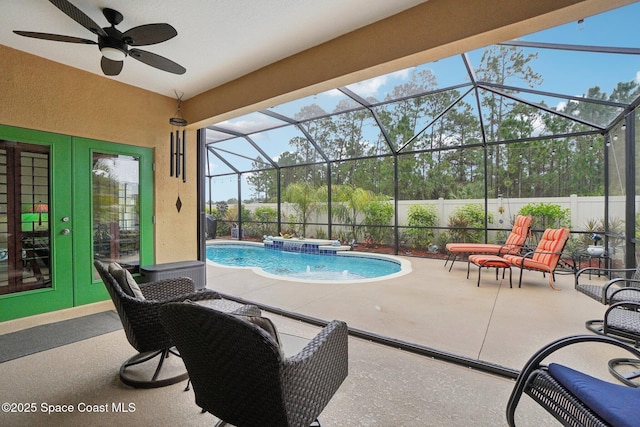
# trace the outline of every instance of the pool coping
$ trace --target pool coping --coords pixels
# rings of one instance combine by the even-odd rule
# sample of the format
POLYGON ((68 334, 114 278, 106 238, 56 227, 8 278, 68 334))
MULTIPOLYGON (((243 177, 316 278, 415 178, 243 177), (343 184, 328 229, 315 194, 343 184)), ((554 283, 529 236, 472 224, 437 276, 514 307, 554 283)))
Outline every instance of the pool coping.
MULTIPOLYGON (((341 256, 350 257, 373 258, 388 260, 400 264, 400 271, 395 273, 379 277, 348 280, 311 280, 298 277, 292 277, 277 275, 264 271, 262 268, 253 266, 249 267, 231 266, 216 263, 206 258, 207 264, 222 268, 250 270, 256 274, 268 278, 287 281, 324 284, 334 283, 343 284, 376 282, 389 280, 406 275, 412 272, 411 262, 407 259, 392 255, 372 253, 355 252, 347 251, 340 251, 333 255, 321 255, 324 256, 341 256)), ((244 241, 224 240, 212 240, 207 242, 205 246, 220 245, 248 245, 260 247, 264 247, 264 243, 244 241)))

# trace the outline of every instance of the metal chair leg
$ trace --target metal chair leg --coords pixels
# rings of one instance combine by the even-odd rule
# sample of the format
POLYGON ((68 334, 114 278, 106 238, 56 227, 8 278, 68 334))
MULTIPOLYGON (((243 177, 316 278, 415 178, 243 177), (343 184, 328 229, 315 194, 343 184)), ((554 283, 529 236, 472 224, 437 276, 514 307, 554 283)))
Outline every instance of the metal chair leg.
POLYGON ((162 379, 158 379, 165 360, 171 354, 175 355, 179 357, 178 353, 175 352, 170 349, 166 349, 157 351, 137 354, 127 360, 121 365, 119 373, 121 381, 125 384, 135 388, 155 388, 167 386, 188 379, 188 373, 186 371, 172 377, 162 379), (159 361, 150 380, 140 380, 129 374, 128 369, 135 366, 149 361, 159 356, 159 361))
POLYGON ((452 258, 451 263, 449 268, 449 272, 450 272, 454 263, 457 258, 457 254, 454 254, 453 259, 452 258))
POLYGON ((610 373, 618 380, 626 385, 633 387, 638 387, 638 383, 634 382, 633 380, 640 378, 640 360, 636 359, 622 358, 613 358, 608 363, 608 368, 610 373), (634 370, 630 372, 626 373, 619 372, 616 368, 620 366, 630 366, 634 368, 634 370))

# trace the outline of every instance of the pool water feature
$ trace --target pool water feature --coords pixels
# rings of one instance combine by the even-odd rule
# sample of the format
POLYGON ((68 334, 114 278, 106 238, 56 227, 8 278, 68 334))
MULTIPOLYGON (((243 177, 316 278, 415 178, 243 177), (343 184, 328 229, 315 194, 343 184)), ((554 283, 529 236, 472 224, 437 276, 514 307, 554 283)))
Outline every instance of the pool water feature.
POLYGON ((375 255, 349 252, 332 255, 324 255, 282 251, 266 249, 260 244, 240 243, 217 243, 206 246, 206 259, 218 265, 229 267, 253 268, 256 273, 269 276, 276 276, 281 279, 287 280, 320 282, 335 281, 345 282, 354 281, 366 281, 387 279, 411 272, 409 261, 400 258, 383 255, 375 255))

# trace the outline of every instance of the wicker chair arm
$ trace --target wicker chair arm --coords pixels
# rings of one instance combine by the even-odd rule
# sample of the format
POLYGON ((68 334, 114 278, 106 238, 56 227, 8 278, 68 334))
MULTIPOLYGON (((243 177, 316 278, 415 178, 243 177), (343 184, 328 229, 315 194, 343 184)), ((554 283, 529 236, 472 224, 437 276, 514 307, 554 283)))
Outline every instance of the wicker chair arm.
POLYGON ((542 366, 541 363, 554 352, 570 345, 588 342, 597 342, 611 345, 619 347, 631 353, 635 359, 640 359, 640 350, 634 348, 622 342, 608 336, 594 335, 576 335, 562 338, 550 343, 536 352, 527 362, 520 373, 517 379, 507 404, 506 414, 507 420, 509 426, 515 426, 515 411, 522 395, 531 379, 533 373, 542 366))
POLYGON ((598 273, 608 275, 611 273, 616 273, 633 272, 637 269, 616 269, 593 267, 584 267, 586 268, 579 269, 576 274, 576 284, 578 283, 579 277, 583 274, 596 274, 598 273))
MULTIPOLYGON (((311 413, 317 413, 324 408, 348 374, 348 329, 346 323, 334 320, 325 327, 296 355, 285 359, 282 372, 287 410, 294 420, 303 420, 311 413), (313 401, 313 405, 308 404, 313 401)), ((292 421, 292 425, 299 424, 292 421)))
POLYGON ((614 295, 620 291, 615 290, 609 296, 610 288, 613 287, 618 287, 620 290, 625 289, 626 283, 640 283, 640 280, 634 279, 619 278, 615 278, 606 282, 602 287, 601 302, 606 305, 610 304, 612 300, 614 295))
POLYGON ((194 293, 195 291, 195 286, 193 280, 187 277, 176 278, 166 279, 154 282, 143 283, 139 284, 141 290, 145 298, 153 300, 165 300, 178 295, 194 293))
POLYGON ((140 300, 126 296, 121 299, 122 304, 127 320, 124 324, 126 323, 131 330, 131 335, 130 344, 140 352, 149 351, 148 348, 157 343, 164 341, 166 345, 172 344, 168 336, 163 329, 158 327, 160 320, 160 308, 166 304, 173 302, 196 301, 212 299, 219 299, 220 295, 216 292, 211 290, 203 290, 203 291, 188 293, 177 295, 161 300, 140 300), (132 343, 133 336, 135 339, 132 343))
POLYGON ((625 286, 626 283, 640 283, 640 279, 617 278, 616 278, 615 278, 606 282, 603 286, 608 288, 609 287, 615 284, 620 284, 620 282, 625 282, 621 284, 623 285, 621 286, 625 286))
MULTIPOLYGON (((335 320, 326 325, 313 339, 309 341, 301 351, 297 354, 287 358, 286 363, 291 364, 298 363, 307 361, 310 357, 316 355, 320 350, 326 346, 334 344, 342 345, 342 344, 346 345, 347 343, 348 330, 345 322, 335 320)), ((347 351, 346 347, 339 350, 342 350, 347 351)))
POLYGON ((605 312, 604 319, 604 323, 606 326, 608 317, 610 312, 616 309, 621 308, 629 310, 633 310, 638 311, 640 308, 640 302, 636 301, 622 301, 613 304, 607 308, 605 312))
MULTIPOLYGON (((612 292, 605 304, 609 304, 617 298, 619 300, 636 302, 640 302, 640 287, 627 286, 629 287, 621 287, 612 292), (631 297, 623 295, 627 294, 633 295, 631 297)), ((636 280, 628 280, 634 282, 640 284, 640 281, 636 280)))
POLYGON ((579 283, 580 279, 580 276, 584 274, 606 274, 611 270, 595 267, 586 267, 577 270, 575 276, 575 285, 573 286, 577 287, 579 283))

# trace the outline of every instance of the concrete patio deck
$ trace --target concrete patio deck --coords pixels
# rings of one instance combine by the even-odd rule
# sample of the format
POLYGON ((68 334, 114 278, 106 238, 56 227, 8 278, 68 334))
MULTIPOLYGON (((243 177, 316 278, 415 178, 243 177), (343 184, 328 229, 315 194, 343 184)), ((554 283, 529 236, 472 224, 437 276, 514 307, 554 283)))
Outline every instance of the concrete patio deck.
MULTIPOLYGON (((310 284, 266 278, 247 270, 207 266, 208 287, 232 295, 326 320, 342 319, 352 327, 518 370, 539 347, 561 336, 586 333, 584 320, 602 317, 605 307, 573 290, 573 276, 558 276, 557 285, 562 291, 552 291, 541 274, 525 272, 523 287, 510 289, 507 280, 495 280, 494 274, 484 273, 480 287, 476 287, 476 270, 466 279, 466 262, 457 262, 450 273, 441 260, 408 258, 412 265, 412 274, 379 282, 339 284, 310 284)), ((515 381, 506 378, 352 337, 349 341, 349 375, 320 418, 324 426, 506 426, 505 407, 515 381)), ((3 401, 71 404, 113 402, 134 402, 137 410, 129 414, 75 412, 70 414, 0 414, 0 425, 82 425, 109 426, 116 422, 123 425, 213 425, 216 417, 200 413, 193 400, 193 392, 183 392, 184 383, 148 391, 132 389, 120 383, 117 374, 120 363, 134 353, 121 330, 0 364, 3 401)), ((559 360, 587 369, 613 381, 606 371, 606 362, 614 353, 591 344, 559 354, 559 360)), ((90 310, 112 309, 111 303, 101 303, 93 307, 83 307, 0 324, 0 333, 85 314, 90 310)), ((525 397, 517 414, 518 426, 558 425, 556 421, 525 397)), ((280 332, 311 338, 320 328, 302 322, 265 312, 277 325, 280 332)))
MULTIPOLYGON (((510 289, 508 277, 496 279, 492 271, 486 272, 477 288, 477 270, 472 268, 467 280, 467 262, 456 262, 450 273, 442 260, 405 257, 413 265, 411 274, 383 281, 341 284, 335 283, 300 283, 264 277, 248 269, 222 267, 209 263, 207 267, 208 287, 244 299, 325 320, 338 319, 346 321, 350 327, 513 369, 519 370, 536 350, 557 338, 588 333, 584 326, 585 319, 602 318, 605 307, 574 290, 574 275, 556 275, 556 292, 549 287, 548 279, 540 273, 524 271, 522 287, 518 288, 518 269, 514 269, 514 287, 510 289)), ((509 380, 456 365, 352 338, 350 342, 350 366, 355 366, 338 395, 323 414, 330 425, 406 425, 425 426, 474 425, 483 426, 506 425, 504 410, 514 382, 509 380)), ((585 343, 577 348, 564 349, 555 359, 613 381, 606 369, 606 361, 614 355, 611 348, 585 343)), ((517 412, 519 425, 541 426, 558 425, 556 421, 528 399, 524 399, 517 412)), ((299 334, 290 321, 273 315, 283 331, 299 334)), ((594 276, 591 280, 595 283, 606 279, 594 276)))
MULTIPOLYGON (((493 271, 485 271, 477 288, 477 270, 472 267, 469 279, 466 279, 467 263, 457 261, 450 273, 442 260, 404 257, 411 262, 412 270, 410 274, 387 280, 361 283, 304 283, 280 280, 261 276, 248 269, 220 267, 208 262, 208 287, 223 293, 324 320, 340 319, 346 321, 350 327, 512 368, 519 369, 536 349, 556 338, 568 335, 585 333, 584 320, 603 317, 604 306, 574 291, 574 275, 557 275, 556 286, 560 291, 553 291, 541 273, 525 271, 522 287, 518 288, 518 268, 513 269, 514 287, 510 289, 508 278, 496 280, 493 271)), ((603 280, 594 276, 591 281, 603 280)))

